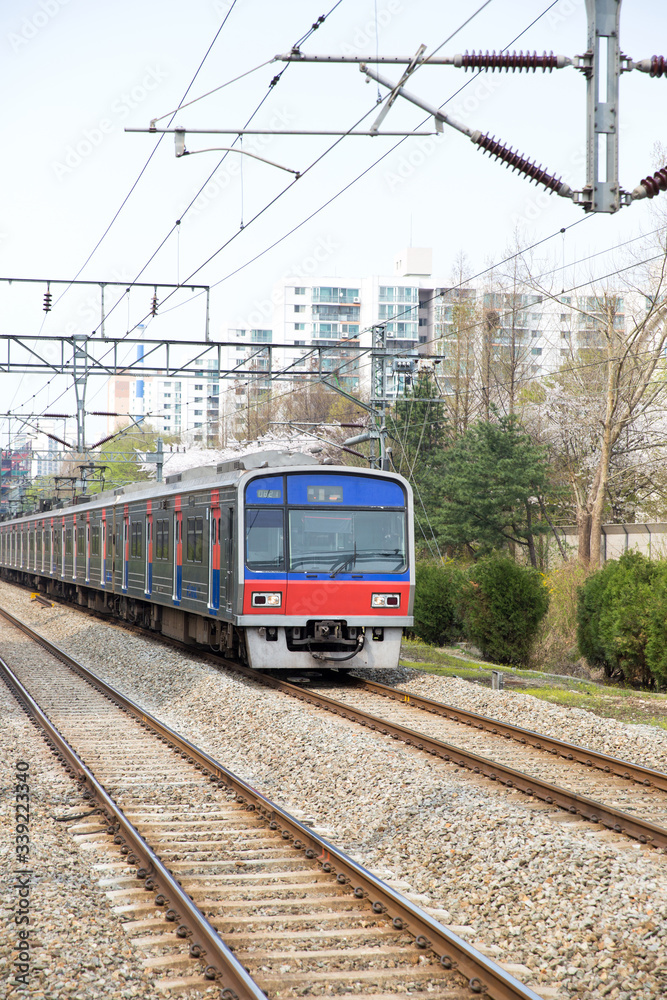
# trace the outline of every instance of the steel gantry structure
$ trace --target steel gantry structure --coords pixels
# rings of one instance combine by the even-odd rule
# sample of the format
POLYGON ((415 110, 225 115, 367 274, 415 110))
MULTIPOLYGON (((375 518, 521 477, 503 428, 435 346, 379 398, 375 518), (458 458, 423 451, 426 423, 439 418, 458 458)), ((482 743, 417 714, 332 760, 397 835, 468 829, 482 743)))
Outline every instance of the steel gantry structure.
MULTIPOLYGON (((345 379, 355 377, 360 357, 373 353, 373 347, 364 347, 349 341, 312 345, 303 351, 290 344, 247 344, 247 356, 232 364, 227 361, 228 349, 239 347, 238 341, 220 341, 129 336, 103 339, 92 335, 38 335, 0 334, 0 374, 10 374, 63 376, 73 383, 76 399, 77 451, 85 454, 85 401, 87 382, 93 377, 109 378, 120 375, 141 378, 201 378, 204 373, 210 379, 234 381, 299 383, 318 379, 338 392, 342 390, 328 380, 333 374, 345 379), (292 356, 284 361, 285 352, 292 356), (137 347, 143 348, 139 357, 137 347)), ((48 410, 42 416, 50 418, 48 410)))

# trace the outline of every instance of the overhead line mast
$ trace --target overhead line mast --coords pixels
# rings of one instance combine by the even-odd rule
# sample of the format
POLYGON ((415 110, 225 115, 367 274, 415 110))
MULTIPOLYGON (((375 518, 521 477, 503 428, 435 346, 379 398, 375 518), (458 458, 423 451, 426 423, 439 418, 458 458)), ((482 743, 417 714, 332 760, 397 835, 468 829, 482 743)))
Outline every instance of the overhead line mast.
POLYGON ((403 136, 431 134, 422 132, 379 131, 379 127, 398 98, 402 98, 425 110, 434 119, 435 131, 441 133, 445 124, 463 133, 480 148, 516 171, 562 197, 569 198, 589 213, 613 213, 636 200, 653 197, 667 189, 667 165, 641 180, 631 192, 621 188, 618 176, 619 116, 619 74, 635 70, 655 78, 667 77, 667 56, 657 55, 636 61, 621 52, 619 41, 620 0, 586 0, 588 27, 586 52, 572 57, 551 52, 481 51, 428 56, 424 44, 411 56, 306 54, 296 45, 288 53, 276 55, 274 61, 307 63, 358 64, 362 74, 391 91, 369 131, 354 129, 344 132, 316 129, 289 130, 216 128, 187 130, 182 127, 158 129, 154 119, 148 129, 130 128, 132 132, 175 132, 177 158, 184 155, 186 130, 193 133, 242 135, 246 134, 297 135, 403 136), (571 67, 581 72, 586 79, 587 103, 586 178, 581 190, 575 190, 543 167, 493 136, 470 128, 405 89, 404 84, 417 69, 426 65, 449 66, 477 72, 550 72, 571 67), (395 84, 370 67, 374 64, 406 65, 401 77, 395 84))
POLYGON ((570 198, 587 212, 613 213, 635 200, 650 198, 667 189, 667 166, 645 178, 630 192, 621 188, 618 175, 619 109, 619 79, 621 73, 636 70, 655 78, 667 76, 667 57, 656 55, 636 62, 621 52, 619 41, 620 0, 586 0, 588 25, 587 50, 581 55, 571 57, 544 52, 469 52, 447 56, 428 57, 422 45, 413 57, 360 55, 308 55, 297 50, 275 57, 282 62, 358 63, 365 76, 390 90, 390 96, 376 123, 375 129, 396 99, 400 96, 433 115, 438 132, 446 124, 465 134, 480 148, 530 179, 563 197, 570 198), (454 67, 475 71, 550 72, 571 66, 584 74, 587 85, 587 129, 586 182, 581 190, 576 191, 534 162, 493 137, 467 127, 403 89, 403 85, 418 68, 428 64, 454 67), (398 83, 391 82, 369 67, 378 63, 408 65, 398 83))

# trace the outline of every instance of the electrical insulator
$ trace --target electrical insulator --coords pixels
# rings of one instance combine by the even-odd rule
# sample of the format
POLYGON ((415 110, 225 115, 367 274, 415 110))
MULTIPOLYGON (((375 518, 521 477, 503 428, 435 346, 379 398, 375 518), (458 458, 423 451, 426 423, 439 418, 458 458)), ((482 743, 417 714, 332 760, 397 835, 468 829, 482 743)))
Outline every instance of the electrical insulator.
POLYGON ((152 298, 151 303, 151 314, 154 318, 157 314, 158 310, 158 298, 156 293, 152 298))
POLYGON ((52 294, 48 291, 44 294, 43 311, 47 312, 51 311, 52 305, 52 294))
POLYGON ((654 55, 650 58, 630 63, 630 68, 635 69, 648 74, 652 77, 658 77, 667 76, 667 57, 654 55))
POLYGON ((498 142, 492 137, 476 132, 471 136, 471 140, 491 155, 496 157, 514 170, 522 173, 539 184, 543 184, 547 189, 565 197, 570 197, 572 193, 570 187, 560 179, 550 174, 540 166, 515 152, 511 149, 498 142))
POLYGON ((476 70, 507 71, 535 71, 539 68, 544 72, 562 68, 573 61, 567 57, 545 52, 540 56, 536 51, 523 53, 523 51, 510 53, 481 51, 477 52, 473 51, 455 55, 453 59, 453 65, 460 68, 476 70))
POLYGON ((667 59, 663 56, 653 56, 651 60, 650 77, 660 77, 667 74, 667 59))
POLYGON ((659 170, 649 177, 642 179, 639 185, 631 194, 634 199, 646 197, 650 199, 654 197, 662 191, 667 191, 667 166, 659 170))

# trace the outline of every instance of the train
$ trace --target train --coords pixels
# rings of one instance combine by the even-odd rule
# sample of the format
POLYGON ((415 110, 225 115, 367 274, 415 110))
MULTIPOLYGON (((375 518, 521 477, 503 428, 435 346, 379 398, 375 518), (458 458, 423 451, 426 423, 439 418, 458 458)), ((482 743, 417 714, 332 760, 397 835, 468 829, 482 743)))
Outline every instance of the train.
POLYGON ((312 455, 266 451, 166 476, 164 482, 139 482, 76 499, 68 505, 18 516, 0 522, 0 575, 6 580, 139 625, 186 644, 204 646, 258 670, 391 669, 398 665, 402 631, 413 626, 414 574, 413 500, 410 485, 399 475, 389 472, 322 464, 312 455))

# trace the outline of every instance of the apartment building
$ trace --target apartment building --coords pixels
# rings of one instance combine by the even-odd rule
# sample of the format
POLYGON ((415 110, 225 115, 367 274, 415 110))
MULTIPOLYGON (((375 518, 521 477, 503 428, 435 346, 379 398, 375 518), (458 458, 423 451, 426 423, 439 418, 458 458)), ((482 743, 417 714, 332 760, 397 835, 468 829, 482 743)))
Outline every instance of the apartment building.
POLYGON ((465 368, 483 378, 504 368, 519 378, 538 378, 556 370, 585 351, 601 350, 609 321, 619 334, 646 316, 647 300, 639 294, 601 299, 585 288, 580 294, 545 295, 519 285, 509 288, 500 281, 449 284, 433 279, 432 249, 410 247, 397 255, 391 275, 293 277, 283 278, 273 286, 271 326, 228 328, 220 366, 225 375, 220 379, 216 360, 206 359, 199 371, 171 379, 140 376, 141 350, 131 373, 110 378, 108 408, 119 416, 109 418, 110 433, 126 422, 127 416, 144 417, 159 433, 177 435, 194 444, 211 447, 225 445, 227 435, 252 437, 263 404, 276 397, 291 375, 305 372, 334 377, 341 388, 371 396, 371 351, 375 329, 383 326, 386 351, 384 390, 387 398, 399 398, 405 391, 417 360, 427 358, 435 363, 441 390, 446 393, 465 368))

